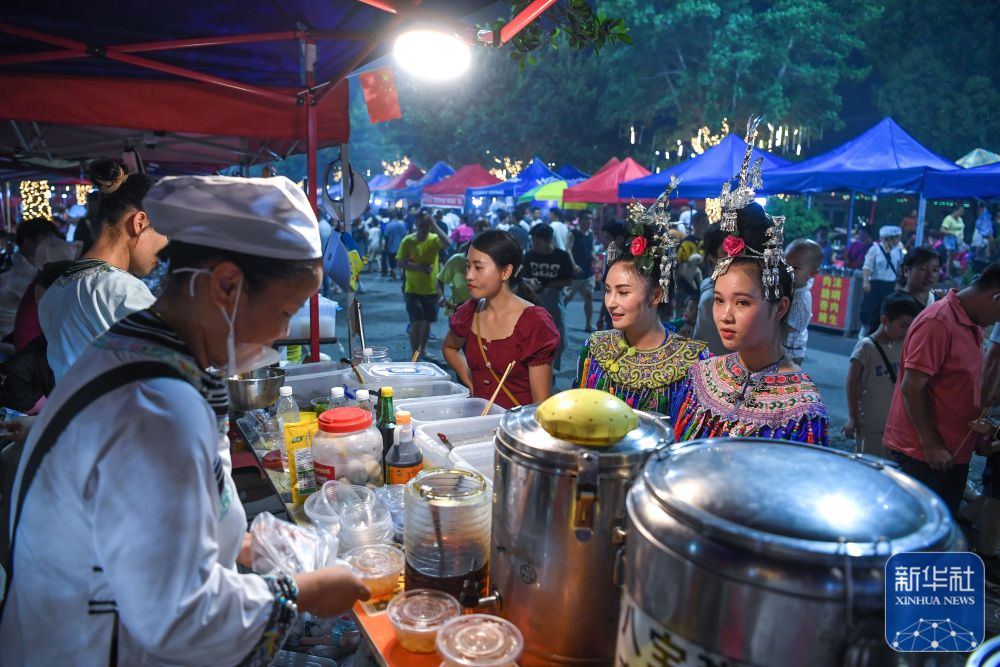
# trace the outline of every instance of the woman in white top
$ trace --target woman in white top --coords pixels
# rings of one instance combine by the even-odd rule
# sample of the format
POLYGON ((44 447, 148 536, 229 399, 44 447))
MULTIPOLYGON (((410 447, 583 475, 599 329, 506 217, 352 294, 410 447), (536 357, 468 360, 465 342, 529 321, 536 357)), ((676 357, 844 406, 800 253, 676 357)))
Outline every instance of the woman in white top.
POLYGON ((12 498, 24 500, 10 527, 13 543, 13 574, 0 621, 0 663, 7 667, 26 665, 129 665, 269 665, 300 609, 325 617, 342 612, 370 592, 344 568, 327 568, 292 576, 241 575, 235 564, 250 565, 245 515, 230 475, 227 391, 220 368, 237 371, 265 352, 287 329, 290 317, 319 286, 322 278, 321 251, 316 219, 303 192, 286 178, 167 177, 149 192, 146 205, 173 241, 166 249, 172 268, 163 293, 152 308, 129 315, 92 343, 52 393, 21 454, 12 498), (44 434, 63 419, 69 420, 54 440, 44 434), (94 389, 108 376, 119 385, 94 389), (53 443, 47 455, 39 458, 46 440, 53 443), (154 369, 136 377, 138 368, 154 369), (91 401, 79 407, 81 394, 91 401))
POLYGON ((121 318, 152 305, 156 298, 137 276, 147 276, 157 266, 157 254, 168 243, 166 238, 154 230, 141 202, 154 182, 150 177, 138 174, 127 175, 119 165, 109 160, 97 160, 88 165, 88 176, 98 189, 90 197, 88 204, 91 221, 96 225, 97 241, 84 257, 70 265, 49 289, 39 303, 39 322, 48 344, 48 361, 57 382, 93 340, 121 318))
POLYGON ((880 321, 881 304, 884 298, 895 289, 903 258, 901 243, 902 229, 894 225, 886 225, 879 229, 879 241, 873 244, 866 253, 862 270, 864 295, 861 306, 862 335, 877 328, 880 321))

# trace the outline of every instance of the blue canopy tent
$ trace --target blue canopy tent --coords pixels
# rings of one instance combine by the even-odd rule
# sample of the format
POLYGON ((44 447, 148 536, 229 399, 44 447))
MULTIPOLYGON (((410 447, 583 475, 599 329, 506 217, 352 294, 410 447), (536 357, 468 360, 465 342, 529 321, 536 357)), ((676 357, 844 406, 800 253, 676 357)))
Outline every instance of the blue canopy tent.
POLYGON ((449 165, 442 161, 439 161, 430 168, 424 176, 409 186, 393 191, 392 195, 394 199, 404 199, 410 202, 419 202, 424 187, 438 182, 454 174, 455 170, 449 165))
POLYGON ((856 191, 872 193, 899 193, 919 191, 927 168, 947 171, 960 169, 957 165, 925 148, 890 118, 886 117, 864 133, 825 153, 773 172, 765 179, 763 193, 796 193, 846 191, 856 191))
MULTIPOLYGON (((719 197, 724 182, 738 174, 745 156, 747 144, 742 138, 734 134, 729 134, 718 144, 708 149, 702 154, 655 174, 621 183, 618 190, 620 200, 638 199, 643 200, 655 199, 664 192, 673 176, 681 180, 673 196, 691 199, 719 197)), ((766 172, 790 164, 787 160, 755 148, 753 152, 754 159, 763 158, 762 170, 766 172)))
POLYGON ((518 176, 497 184, 466 189, 466 197, 511 197, 515 199, 533 188, 548 182, 560 180, 559 176, 550 170, 542 160, 536 156, 518 176))
POLYGON ((574 166, 568 163, 563 165, 556 170, 556 174, 570 186, 580 183, 590 178, 590 175, 578 169, 574 166))
POLYGON ((921 193, 918 208, 917 243, 922 242, 926 199, 921 191, 925 174, 931 169, 948 172, 961 170, 956 164, 934 153, 920 144, 889 116, 864 133, 825 153, 773 172, 765 179, 763 193, 800 193, 842 191, 851 191, 851 205, 847 223, 847 237, 850 238, 854 215, 854 192, 878 193, 921 193))
POLYGON ((960 199, 973 198, 988 201, 1000 198, 1000 163, 996 163, 965 170, 928 170, 925 175, 921 191, 923 196, 933 199, 960 199))

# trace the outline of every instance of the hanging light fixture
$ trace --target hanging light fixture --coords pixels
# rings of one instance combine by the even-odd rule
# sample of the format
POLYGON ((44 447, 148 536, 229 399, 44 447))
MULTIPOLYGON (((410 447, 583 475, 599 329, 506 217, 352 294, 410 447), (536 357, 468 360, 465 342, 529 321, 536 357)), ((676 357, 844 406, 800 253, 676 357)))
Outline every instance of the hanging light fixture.
POLYGON ((471 52, 468 44, 455 33, 436 27, 429 27, 425 25, 406 30, 397 37, 394 47, 394 57, 401 68, 417 77, 434 81, 444 81, 454 79, 468 70, 471 62, 471 52))

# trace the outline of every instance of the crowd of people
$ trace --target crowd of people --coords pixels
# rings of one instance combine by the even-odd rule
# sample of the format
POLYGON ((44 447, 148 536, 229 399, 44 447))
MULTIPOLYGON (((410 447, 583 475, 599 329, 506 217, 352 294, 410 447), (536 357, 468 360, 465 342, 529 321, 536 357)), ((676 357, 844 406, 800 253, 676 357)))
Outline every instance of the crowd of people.
MULTIPOLYGON (((11 509, 5 597, 0 612, 0 658, 32 656, 30 663, 52 665, 70 644, 84 661, 96 662, 110 651, 122 662, 175 661, 193 653, 212 663, 245 654, 247 664, 266 664, 300 609, 327 616, 369 595, 352 574, 333 568, 302 575, 263 577, 235 569, 251 564, 245 517, 230 475, 226 376, 278 360, 273 345, 303 301, 323 284, 324 232, 300 188, 283 178, 172 177, 155 183, 106 160, 91 164, 93 237, 83 249, 46 220, 21 223, 12 267, 0 276, 0 315, 10 346, 0 385, 4 406, 39 416, 7 424, 3 466, 11 509), (51 643, 30 643, 34 620, 44 615, 57 620, 51 643), (168 266, 158 297, 142 281, 163 259, 168 266), (144 563, 170 563, 151 579, 144 563), (64 521, 51 522, 51 507, 59 505, 64 521), (271 202, 265 215, 254 202, 271 202), (156 433, 157 446, 140 446, 156 433), (67 597, 90 603, 66 606, 67 597)), ((491 398, 507 409, 549 398, 565 354, 576 360, 573 386, 610 392, 633 407, 669 415, 678 441, 714 437, 784 440, 827 446, 831 438, 830 414, 807 370, 812 280, 832 259, 826 234, 783 244, 783 221, 753 201, 751 184, 760 180, 747 163, 724 194, 721 220, 713 225, 701 211, 669 211, 669 192, 623 221, 601 215, 598 230, 592 212, 522 207, 475 218, 412 207, 363 216, 349 233, 367 258, 367 269, 399 283, 413 357, 435 360, 435 349, 474 397, 491 398), (568 349, 565 308, 580 298, 588 336, 581 349, 568 349), (448 335, 434 345, 430 329, 445 307, 448 335), (592 303, 603 287, 601 309, 592 303)), ((861 256, 866 326, 850 359, 846 389, 849 419, 842 431, 866 454, 888 458, 938 494, 952 513, 983 525, 977 547, 984 559, 1000 557, 1000 429, 988 416, 1000 396, 1000 330, 994 329, 984 355, 985 330, 1000 320, 1000 262, 985 264, 972 281, 943 293, 935 289, 962 252, 957 208, 937 236, 955 242, 903 250, 903 226, 885 226, 861 256), (972 453, 987 456, 984 496, 962 507, 972 453)))
MULTIPOLYGON (((547 398, 565 353, 578 360, 575 385, 612 392, 633 406, 673 416, 677 438, 740 436, 789 439, 826 445, 831 427, 823 399, 806 371, 813 279, 835 259, 826 228, 810 239, 794 239, 781 250, 781 267, 765 282, 767 241, 776 223, 754 202, 737 210, 735 227, 727 230, 685 206, 687 226, 675 210, 662 230, 650 210, 637 220, 603 219, 595 234, 593 213, 519 207, 511 212, 500 208, 472 221, 464 215, 410 209, 417 238, 430 228, 449 270, 437 279, 437 304, 448 307, 449 331, 443 345, 444 359, 474 396, 490 397, 509 363, 515 366, 498 402, 506 408, 547 398), (567 350, 565 307, 581 299, 588 338, 580 350, 567 350), (603 276, 603 299, 599 313, 592 303, 603 276), (657 260, 669 245, 670 263, 657 260)), ((862 453, 890 459, 938 493, 953 513, 958 513, 973 451, 989 454, 997 436, 986 416, 995 401, 1000 365, 1000 331, 984 359, 982 334, 1000 318, 1000 264, 991 264, 995 231, 991 209, 980 206, 973 245, 963 242, 963 207, 955 206, 921 246, 913 246, 909 224, 881 226, 872 242, 868 228, 861 228, 843 258, 859 271, 864 292, 859 340, 851 356, 845 387, 849 418, 839 431, 862 453), (965 263, 975 268, 975 280, 959 282, 965 263)), ((408 222, 400 211, 373 217, 366 229, 408 222)), ((393 271, 384 259, 389 243, 381 244, 382 265, 372 262, 368 270, 393 271)), ((996 456, 987 464, 987 495, 991 490, 996 456)), ((1000 554, 999 536, 983 554, 1000 554)), ((397 248, 396 264, 413 261, 397 248)))

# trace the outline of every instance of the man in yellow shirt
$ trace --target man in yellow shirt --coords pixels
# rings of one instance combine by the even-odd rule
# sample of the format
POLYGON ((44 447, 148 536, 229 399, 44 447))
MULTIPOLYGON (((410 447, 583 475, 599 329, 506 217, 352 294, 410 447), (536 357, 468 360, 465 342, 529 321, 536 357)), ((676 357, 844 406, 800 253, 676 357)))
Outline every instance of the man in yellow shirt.
POLYGON ((401 243, 396 256, 399 267, 404 272, 404 298, 411 326, 410 331, 411 353, 419 352, 419 356, 426 358, 426 350, 431 324, 437 320, 440 295, 437 284, 439 252, 449 246, 448 234, 438 226, 428 214, 420 213, 415 221, 416 233, 406 236, 401 243))
MULTIPOLYGON (((960 248, 964 245, 965 224, 963 219, 964 209, 963 204, 957 202, 953 207, 949 215, 945 216, 941 224, 941 230, 943 234, 950 234, 955 238, 957 247, 960 248)), ((949 247, 949 250, 953 249, 949 247)))

